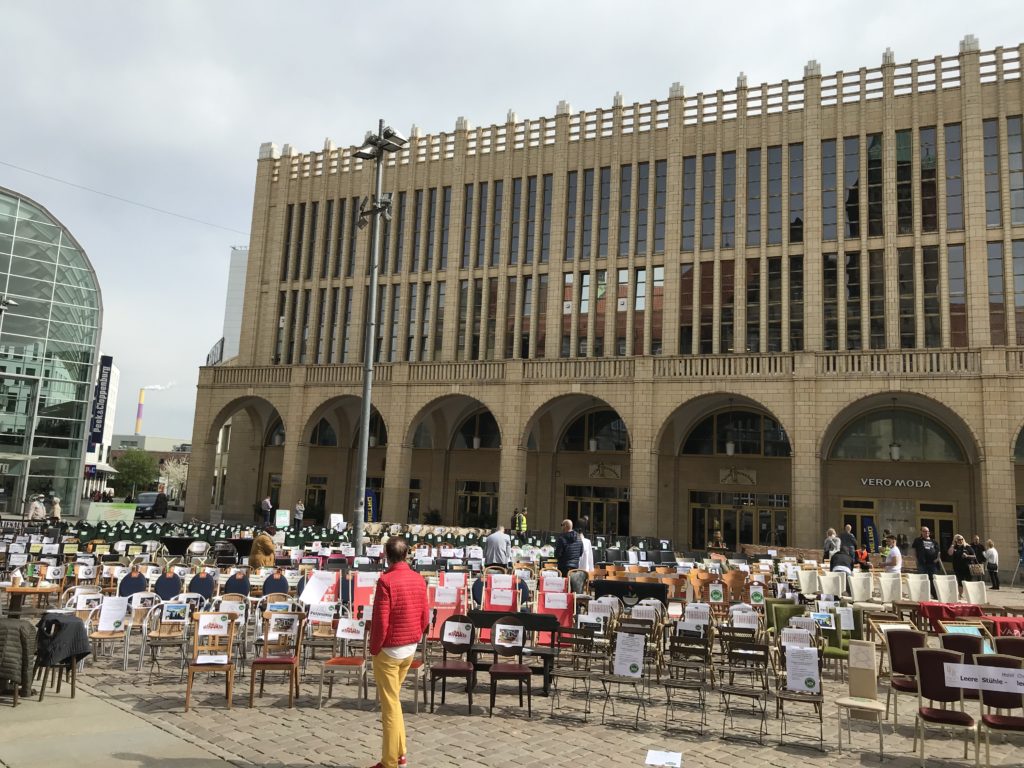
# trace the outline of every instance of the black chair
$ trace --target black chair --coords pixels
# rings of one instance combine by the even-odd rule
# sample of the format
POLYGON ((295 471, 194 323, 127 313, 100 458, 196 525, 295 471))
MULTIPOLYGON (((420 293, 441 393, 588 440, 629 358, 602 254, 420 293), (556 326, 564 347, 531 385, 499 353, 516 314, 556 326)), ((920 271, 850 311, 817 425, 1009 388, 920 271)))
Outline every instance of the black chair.
POLYGON ((468 711, 472 715, 472 702, 475 683, 475 669, 473 663, 468 658, 471 652, 475 632, 469 616, 457 614, 447 618, 442 626, 441 633, 442 657, 439 663, 430 666, 431 712, 434 713, 436 681, 440 678, 442 682, 442 706, 446 703, 446 683, 448 678, 465 678, 467 683, 468 711), (455 640, 445 640, 445 630, 450 625, 465 625, 469 627, 468 638, 455 640))
POLYGON ((520 708, 523 702, 523 686, 525 682, 527 694, 528 717, 532 717, 532 668, 523 663, 523 651, 527 641, 527 630, 522 619, 512 614, 495 622, 492 631, 492 650, 496 659, 489 669, 490 681, 490 701, 489 716, 493 717, 498 682, 502 680, 515 680, 518 684, 520 708), (517 658, 518 662, 498 662, 498 658, 517 658))

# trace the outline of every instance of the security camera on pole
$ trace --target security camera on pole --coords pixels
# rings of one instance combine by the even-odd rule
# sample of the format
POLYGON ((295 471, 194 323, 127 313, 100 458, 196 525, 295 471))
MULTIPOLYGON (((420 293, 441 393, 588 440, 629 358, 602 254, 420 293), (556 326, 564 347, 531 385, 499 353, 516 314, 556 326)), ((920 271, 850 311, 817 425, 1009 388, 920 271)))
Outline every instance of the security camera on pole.
POLYGON ((383 170, 385 154, 396 152, 408 144, 408 140, 392 128, 385 125, 381 118, 377 133, 367 132, 363 144, 352 154, 358 158, 375 161, 375 178, 374 201, 371 206, 365 197, 360 204, 358 226, 363 229, 372 215, 370 278, 368 302, 364 318, 365 335, 364 344, 364 374, 362 390, 361 413, 358 452, 358 467, 354 522, 354 545, 357 557, 363 555, 364 522, 367 487, 367 473, 371 411, 371 403, 376 336, 379 252, 381 219, 391 221, 391 194, 382 193, 383 170))

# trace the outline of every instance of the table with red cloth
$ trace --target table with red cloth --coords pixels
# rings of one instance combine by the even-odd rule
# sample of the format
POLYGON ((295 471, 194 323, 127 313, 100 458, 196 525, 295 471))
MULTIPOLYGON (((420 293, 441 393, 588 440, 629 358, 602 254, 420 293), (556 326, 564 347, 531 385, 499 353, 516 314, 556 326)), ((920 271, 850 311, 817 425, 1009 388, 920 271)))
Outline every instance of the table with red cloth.
POLYGON ((1024 635, 1024 617, 1018 616, 983 616, 982 618, 987 621, 992 623, 994 636, 1020 636, 1024 635))
POLYGON ((951 621, 966 617, 981 617, 983 613, 981 606, 964 603, 947 603, 926 601, 919 604, 919 615, 924 619, 929 620, 933 629, 937 633, 941 633, 940 621, 951 621))

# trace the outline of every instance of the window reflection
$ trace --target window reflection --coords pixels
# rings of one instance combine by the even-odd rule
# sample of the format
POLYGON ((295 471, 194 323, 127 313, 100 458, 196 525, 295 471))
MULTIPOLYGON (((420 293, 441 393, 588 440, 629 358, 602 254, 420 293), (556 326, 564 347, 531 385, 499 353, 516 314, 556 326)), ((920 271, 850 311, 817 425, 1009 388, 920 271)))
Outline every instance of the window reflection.
POLYGON ((830 455, 830 459, 890 460, 890 444, 899 444, 901 461, 950 461, 959 462, 964 460, 961 448, 949 431, 935 420, 921 413, 899 409, 877 411, 861 417, 845 428, 836 441, 830 455))

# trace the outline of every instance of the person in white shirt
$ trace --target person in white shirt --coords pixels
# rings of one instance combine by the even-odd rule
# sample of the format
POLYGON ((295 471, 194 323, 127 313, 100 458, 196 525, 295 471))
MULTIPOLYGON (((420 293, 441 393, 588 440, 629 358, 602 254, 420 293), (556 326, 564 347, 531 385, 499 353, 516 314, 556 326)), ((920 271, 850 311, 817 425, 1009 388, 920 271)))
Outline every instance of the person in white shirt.
POLYGON ((999 556, 998 552, 994 546, 993 540, 988 539, 982 554, 986 563, 986 569, 990 577, 992 585, 992 589, 996 590, 1000 589, 999 570, 999 556))
POLYGON ((901 573, 902 567, 902 555, 898 547, 894 536, 890 536, 886 538, 886 543, 889 548, 883 564, 885 573, 901 573))

